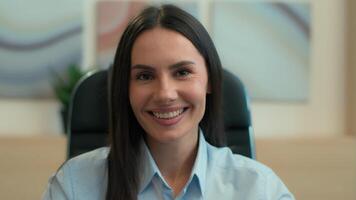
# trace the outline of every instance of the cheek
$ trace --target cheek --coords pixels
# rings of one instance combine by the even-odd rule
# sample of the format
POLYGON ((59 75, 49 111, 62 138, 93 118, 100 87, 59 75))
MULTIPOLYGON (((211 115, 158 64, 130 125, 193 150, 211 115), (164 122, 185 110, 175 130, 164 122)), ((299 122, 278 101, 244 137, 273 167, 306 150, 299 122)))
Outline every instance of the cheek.
POLYGON ((140 105, 141 104, 143 103, 141 102, 143 98, 142 97, 142 93, 140 93, 140 92, 136 86, 130 86, 129 89, 129 96, 130 104, 134 112, 135 112, 139 109, 140 105))
POLYGON ((147 87, 145 87, 141 85, 137 85, 133 84, 133 85, 129 87, 129 96, 130 104, 136 116, 137 113, 141 112, 144 107, 148 105, 152 97, 152 91, 147 87))
POLYGON ((207 92, 207 86, 206 82, 202 81, 193 81, 195 82, 191 82, 184 87, 185 88, 184 92, 185 91, 184 95, 186 99, 192 103, 197 105, 198 106, 205 107, 206 96, 207 92))

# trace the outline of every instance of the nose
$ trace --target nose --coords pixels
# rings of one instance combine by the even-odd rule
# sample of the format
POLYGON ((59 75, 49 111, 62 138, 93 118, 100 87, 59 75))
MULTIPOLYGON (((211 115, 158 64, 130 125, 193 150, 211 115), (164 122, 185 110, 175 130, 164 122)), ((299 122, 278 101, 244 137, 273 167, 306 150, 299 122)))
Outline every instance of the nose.
POLYGON ((156 103, 161 104, 168 104, 175 101, 178 97, 177 88, 177 83, 171 78, 167 76, 162 76, 164 77, 159 78, 157 82, 157 86, 154 92, 154 99, 156 103))

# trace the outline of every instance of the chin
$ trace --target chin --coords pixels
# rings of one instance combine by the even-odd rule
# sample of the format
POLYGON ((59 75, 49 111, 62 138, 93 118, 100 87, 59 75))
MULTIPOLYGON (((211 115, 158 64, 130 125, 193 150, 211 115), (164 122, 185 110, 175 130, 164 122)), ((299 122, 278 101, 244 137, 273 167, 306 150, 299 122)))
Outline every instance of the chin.
POLYGON ((148 132, 146 132, 147 134, 148 140, 149 138, 152 142, 165 143, 172 143, 177 142, 181 140, 189 139, 194 135, 190 135, 193 134, 189 132, 194 129, 171 128, 173 129, 154 129, 148 132))

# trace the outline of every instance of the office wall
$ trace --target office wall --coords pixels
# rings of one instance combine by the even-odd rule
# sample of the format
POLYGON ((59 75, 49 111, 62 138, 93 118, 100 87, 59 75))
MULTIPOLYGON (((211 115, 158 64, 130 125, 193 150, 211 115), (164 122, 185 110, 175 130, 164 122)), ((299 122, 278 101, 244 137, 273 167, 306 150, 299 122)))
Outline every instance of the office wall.
POLYGON ((349 134, 356 135, 356 91, 355 93, 356 87, 356 36, 355 38, 356 32, 356 1, 352 0, 347 0, 347 46, 347 70, 346 68, 347 75, 347 79, 346 83, 347 85, 346 89, 347 95, 347 111, 346 132, 349 134))
POLYGON ((48 134, 58 134, 62 133, 61 124, 59 113, 59 107, 58 103, 54 100, 35 100, 5 99, 0 99, 0 135, 25 135, 48 134))
MULTIPOLYGON (((284 103, 262 102, 253 102, 252 107, 253 120, 256 137, 284 136, 289 137, 324 135, 342 135, 345 131, 345 65, 345 4, 345 0, 311 0, 312 10, 312 41, 311 46, 312 50, 311 61, 311 87, 309 101, 304 103, 284 103)), ((29 134, 58 134, 62 131, 60 125, 60 120, 58 112, 59 108, 55 100, 22 100, 0 99, 0 134, 14 134, 18 135, 29 134)))

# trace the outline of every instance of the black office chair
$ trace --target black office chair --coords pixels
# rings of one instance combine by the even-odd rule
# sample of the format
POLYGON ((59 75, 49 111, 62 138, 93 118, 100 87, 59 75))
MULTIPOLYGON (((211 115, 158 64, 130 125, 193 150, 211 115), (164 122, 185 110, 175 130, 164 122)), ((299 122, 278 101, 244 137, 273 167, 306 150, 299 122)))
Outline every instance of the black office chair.
MULTIPOLYGON (((70 106, 68 125, 67 131, 68 135, 68 159, 77 155, 100 147, 107 146, 108 120, 108 95, 107 82, 108 70, 104 70, 89 73, 79 81, 72 95, 70 106)), ((230 72, 224 70, 223 77, 223 106, 224 126, 226 135, 227 143, 234 153, 243 155, 255 159, 255 151, 248 100, 244 87, 240 80, 230 72)))
POLYGON ((249 99, 244 86, 240 79, 230 72, 224 69, 223 74, 223 116, 224 130, 226 135, 227 145, 234 153, 239 154, 255 159, 255 147, 252 127, 251 118, 251 114, 249 104, 249 99))

